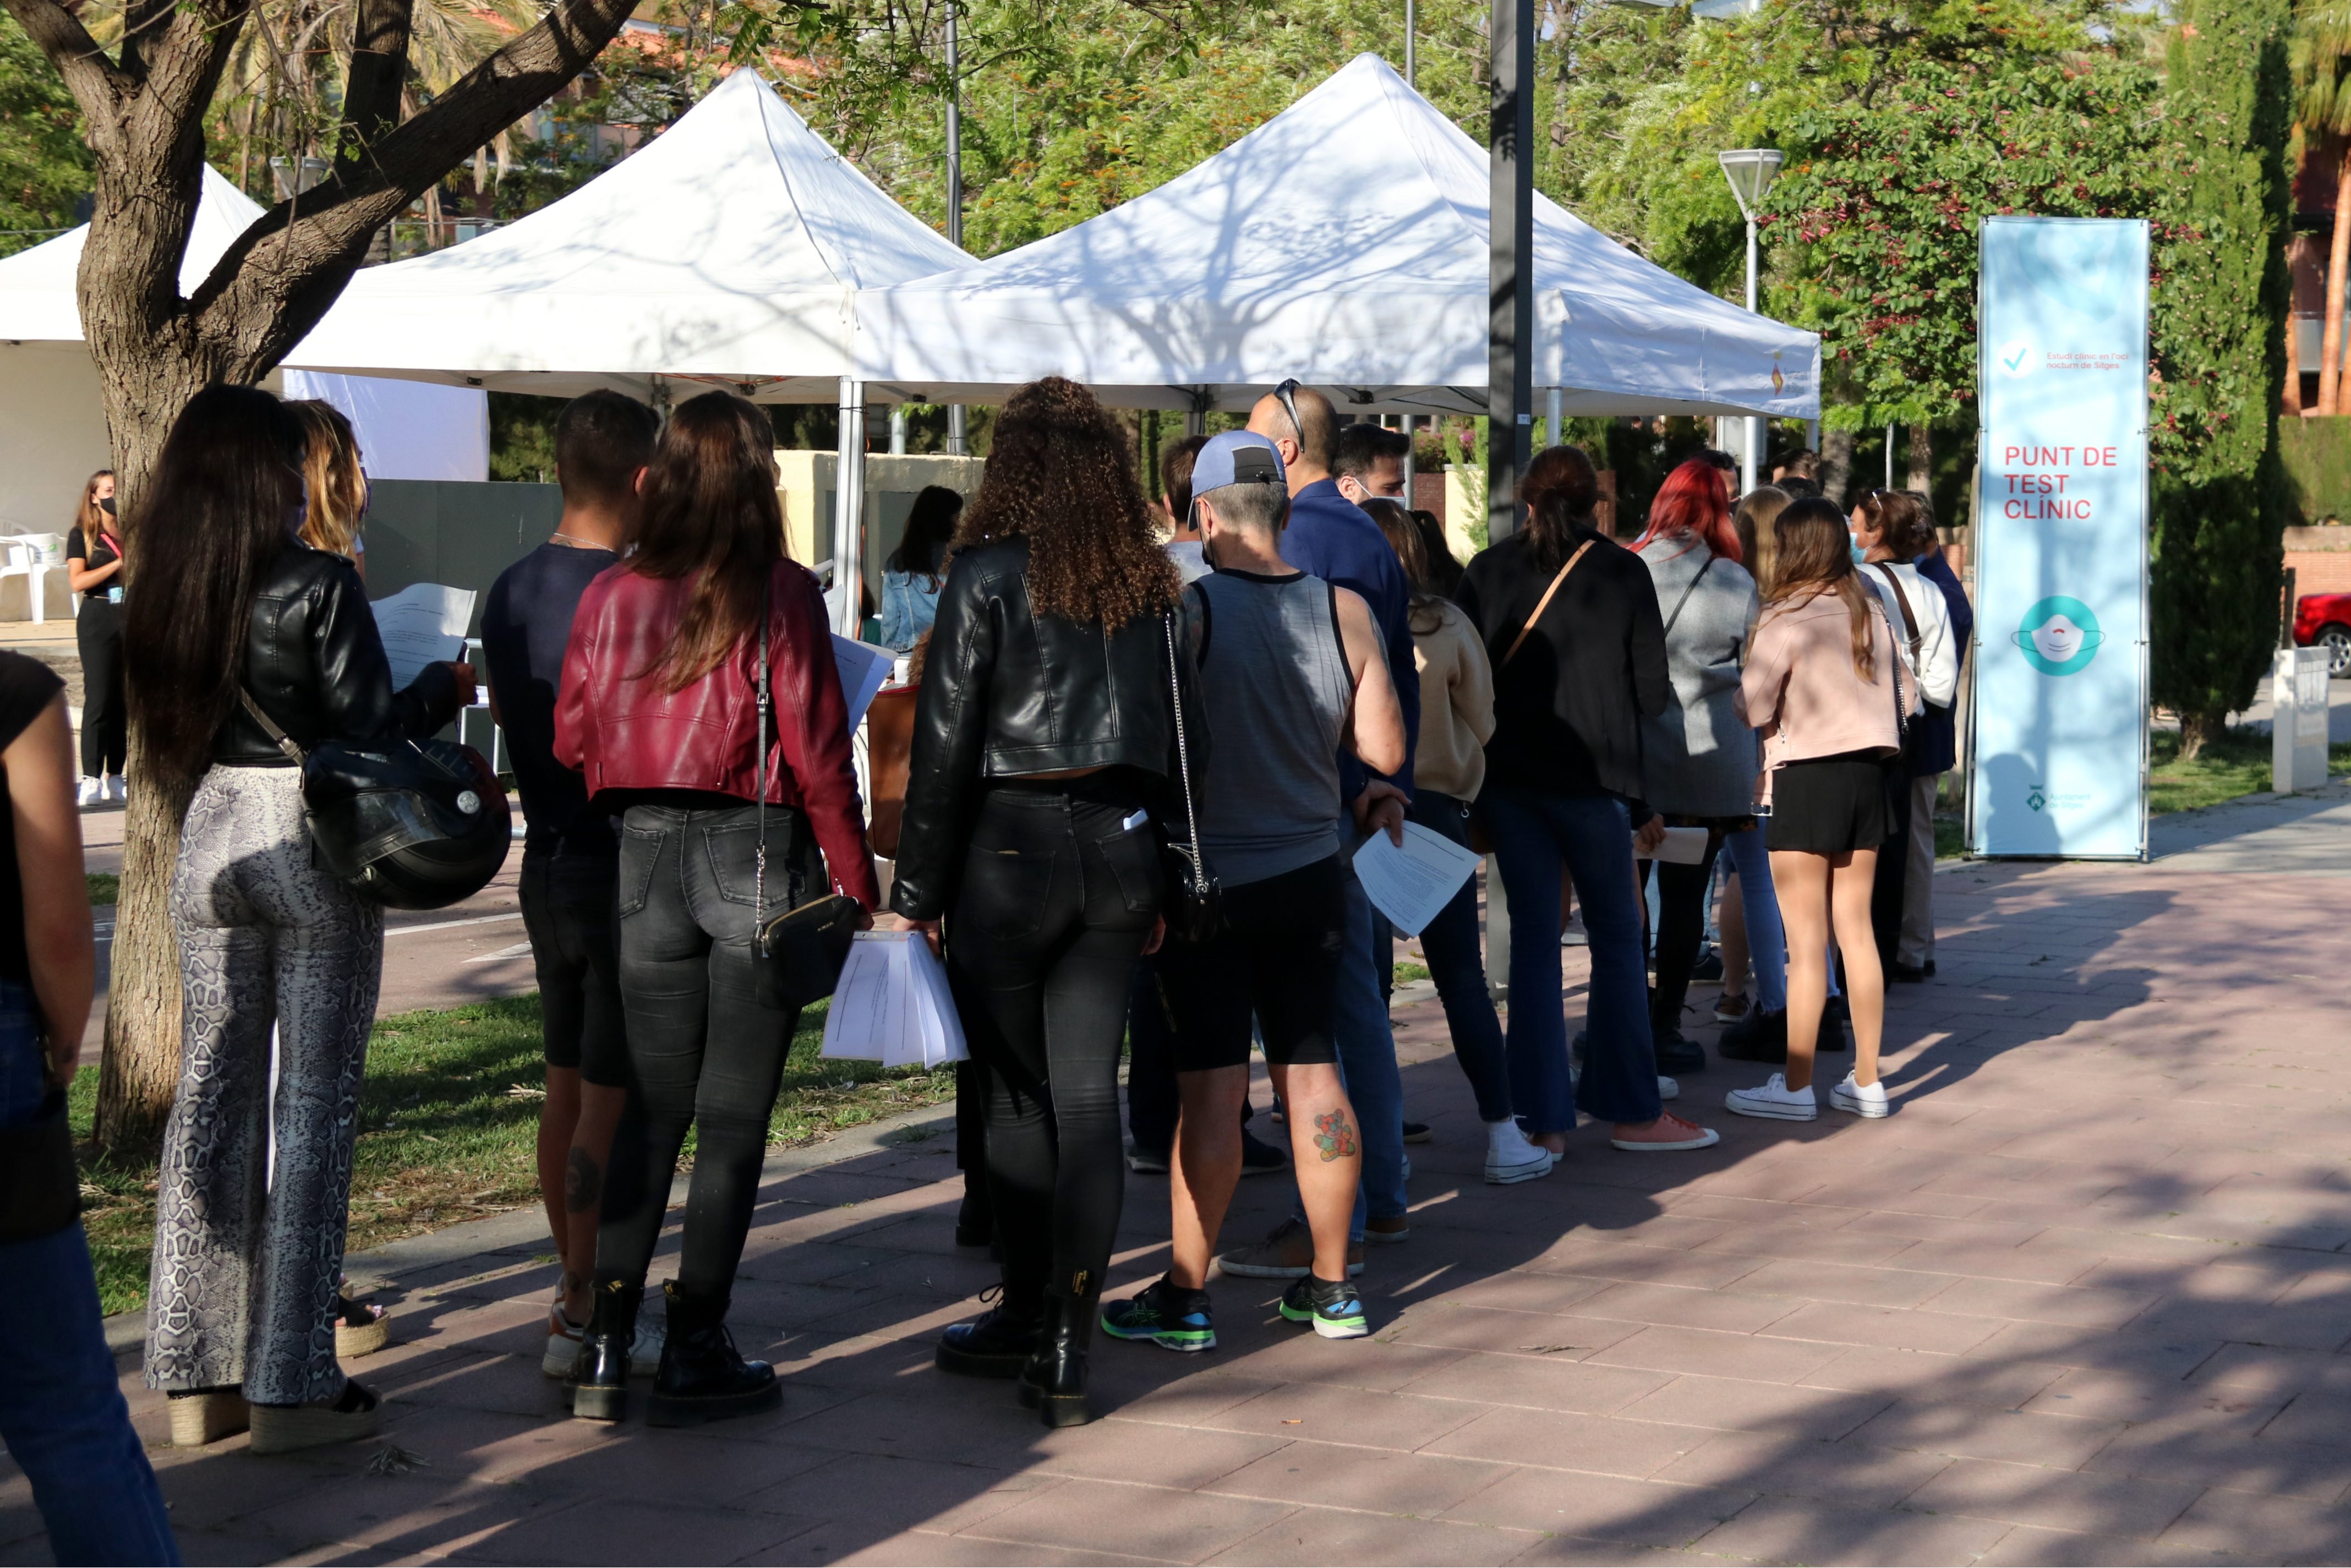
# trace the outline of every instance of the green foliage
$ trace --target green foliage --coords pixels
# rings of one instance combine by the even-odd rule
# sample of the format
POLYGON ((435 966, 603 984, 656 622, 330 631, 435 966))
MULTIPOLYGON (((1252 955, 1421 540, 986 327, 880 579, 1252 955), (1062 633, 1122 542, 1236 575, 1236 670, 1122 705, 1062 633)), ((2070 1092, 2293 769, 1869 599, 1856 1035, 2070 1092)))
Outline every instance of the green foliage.
POLYGON ((2351 419, 2307 417, 2279 421, 2276 434, 2288 489, 2289 524, 2317 525, 2330 516, 2351 520, 2351 419))
POLYGON ((2275 438, 2289 290, 2283 247, 2289 217, 2290 0, 2183 0, 2167 55, 2166 102, 2153 172, 2158 218, 2153 267, 2158 279, 2152 330, 2157 372, 2150 389, 2153 698, 2210 730, 2250 700, 2273 643, 2288 491, 2275 438))
MULTIPOLYGON (((13 17, 0 13, 0 231, 62 230, 73 225, 76 202, 91 189, 95 160, 80 136, 78 114, 61 79, 13 17)), ((0 232, 0 257, 15 253, 55 236, 43 233, 0 232)))

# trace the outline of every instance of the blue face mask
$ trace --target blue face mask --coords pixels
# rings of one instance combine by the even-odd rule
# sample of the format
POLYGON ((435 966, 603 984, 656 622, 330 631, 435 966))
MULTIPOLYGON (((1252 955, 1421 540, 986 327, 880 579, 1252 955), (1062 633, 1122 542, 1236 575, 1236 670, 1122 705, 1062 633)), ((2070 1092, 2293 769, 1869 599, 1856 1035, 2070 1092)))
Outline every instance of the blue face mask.
POLYGON ((1849 549, 1851 559, 1855 565, 1865 564, 1866 558, 1866 550, 1849 534, 1849 549))

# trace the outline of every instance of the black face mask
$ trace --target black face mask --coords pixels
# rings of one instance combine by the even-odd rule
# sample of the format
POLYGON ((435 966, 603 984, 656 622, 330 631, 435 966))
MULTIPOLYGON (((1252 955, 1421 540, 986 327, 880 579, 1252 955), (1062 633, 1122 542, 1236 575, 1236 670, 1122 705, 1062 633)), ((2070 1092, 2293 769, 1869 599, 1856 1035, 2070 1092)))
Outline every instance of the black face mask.
POLYGON ((100 499, 98 503, 99 509, 109 517, 113 517, 117 515, 117 508, 115 497, 109 497, 100 499))

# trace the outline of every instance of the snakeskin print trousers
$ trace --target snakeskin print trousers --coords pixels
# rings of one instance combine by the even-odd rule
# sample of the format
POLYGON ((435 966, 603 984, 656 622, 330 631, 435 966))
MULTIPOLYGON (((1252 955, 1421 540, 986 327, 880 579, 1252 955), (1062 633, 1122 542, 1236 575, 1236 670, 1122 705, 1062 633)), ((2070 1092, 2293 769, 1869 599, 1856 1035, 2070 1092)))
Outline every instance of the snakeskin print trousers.
POLYGON ((200 783, 185 820, 170 904, 183 973, 182 1078, 162 1151, 148 1324, 146 1383, 169 1391, 241 1385, 253 1403, 289 1405, 337 1398, 345 1380, 336 1359, 333 1315, 342 1258, 365 1052, 377 1002, 382 954, 382 910, 350 891, 314 860, 296 768, 214 767, 200 783), (273 1024, 277 1033, 278 1081, 273 1104, 268 1089, 273 1024), (277 1134, 274 1176, 268 1160, 271 1127, 277 1134))

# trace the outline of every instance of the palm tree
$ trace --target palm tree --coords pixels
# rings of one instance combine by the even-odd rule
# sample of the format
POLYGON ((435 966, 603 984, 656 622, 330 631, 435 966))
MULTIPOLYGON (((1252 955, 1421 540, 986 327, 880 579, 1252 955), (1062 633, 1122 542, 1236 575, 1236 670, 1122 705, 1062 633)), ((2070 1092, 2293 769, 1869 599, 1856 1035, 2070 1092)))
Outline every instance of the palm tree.
POLYGON ((2346 273, 2351 267, 2351 0, 2308 0, 2298 7, 2289 52, 2296 95, 2294 128, 2306 151, 2323 145, 2335 149, 2336 193, 2331 228, 2316 413, 2325 416, 2340 413, 2346 273))

